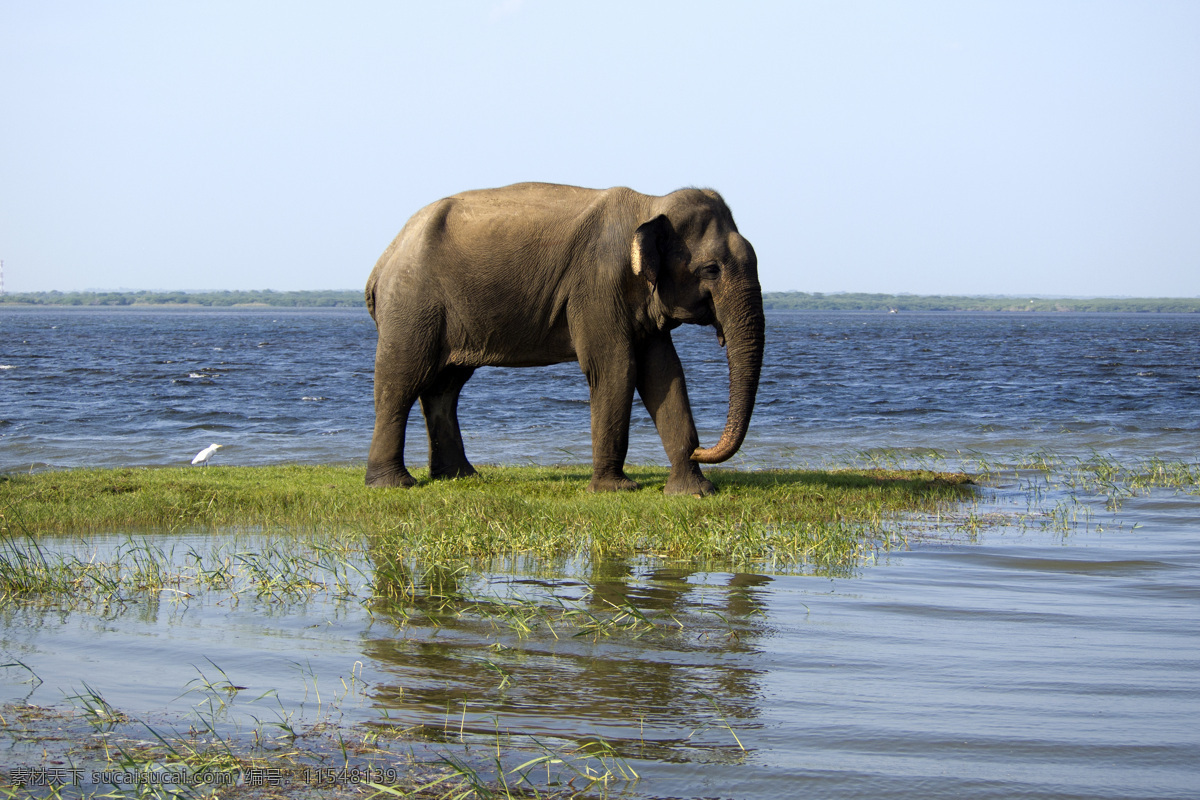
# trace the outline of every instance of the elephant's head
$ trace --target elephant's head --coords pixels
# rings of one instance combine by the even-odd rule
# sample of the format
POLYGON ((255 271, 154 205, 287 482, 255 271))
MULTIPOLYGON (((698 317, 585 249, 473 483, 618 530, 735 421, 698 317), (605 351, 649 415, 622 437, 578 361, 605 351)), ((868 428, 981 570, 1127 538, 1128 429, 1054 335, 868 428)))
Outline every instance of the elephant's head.
POLYGON ((730 396, 726 426, 715 447, 695 449, 691 459, 701 463, 719 463, 731 457, 743 443, 754 405, 763 356, 765 322, 754 248, 738 231, 728 207, 717 193, 710 190, 684 189, 658 199, 651 218, 637 227, 632 244, 632 265, 634 272, 645 278, 651 288, 650 315, 658 324, 668 329, 682 323, 714 325, 728 356, 730 396))

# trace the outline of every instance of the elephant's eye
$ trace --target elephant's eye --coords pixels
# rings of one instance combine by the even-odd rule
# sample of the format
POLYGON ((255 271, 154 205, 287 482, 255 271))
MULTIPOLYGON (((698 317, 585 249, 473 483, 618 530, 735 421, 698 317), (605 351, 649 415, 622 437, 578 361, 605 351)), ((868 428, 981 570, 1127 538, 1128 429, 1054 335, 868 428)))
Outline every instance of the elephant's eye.
POLYGON ((699 268, 696 273, 698 278, 704 280, 714 280, 720 277, 720 268, 719 264, 715 262, 711 262, 704 265, 699 268))

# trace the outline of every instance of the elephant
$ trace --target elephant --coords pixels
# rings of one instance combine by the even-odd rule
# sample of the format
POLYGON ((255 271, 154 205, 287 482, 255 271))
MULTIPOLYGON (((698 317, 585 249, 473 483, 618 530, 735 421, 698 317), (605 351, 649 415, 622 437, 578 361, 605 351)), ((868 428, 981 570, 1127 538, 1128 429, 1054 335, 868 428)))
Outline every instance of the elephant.
POLYGON ((763 356, 765 323, 755 250, 739 232, 724 199, 711 189, 686 188, 658 197, 619 187, 602 190, 543 183, 523 183, 500 188, 468 191, 431 203, 411 217, 377 262, 366 284, 366 304, 378 330, 374 383, 375 422, 365 480, 372 488, 416 485, 404 462, 405 432, 411 407, 419 398, 426 422, 431 480, 476 474, 466 456, 457 414, 460 391, 478 366, 530 367, 577 361, 589 386, 592 451, 591 491, 637 490, 639 486, 624 473, 634 390, 638 392, 655 425, 671 465, 664 493, 707 496, 716 491, 698 464, 727 461, 743 444, 755 401, 763 356), (684 323, 714 326, 729 363, 729 403, 723 432, 713 448, 701 448, 671 330, 684 323))

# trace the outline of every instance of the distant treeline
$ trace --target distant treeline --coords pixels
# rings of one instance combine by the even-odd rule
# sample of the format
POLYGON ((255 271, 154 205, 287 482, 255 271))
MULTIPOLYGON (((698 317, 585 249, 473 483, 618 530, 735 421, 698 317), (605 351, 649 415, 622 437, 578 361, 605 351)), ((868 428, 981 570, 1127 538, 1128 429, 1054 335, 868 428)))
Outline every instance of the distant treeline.
POLYGON ((127 306, 150 305, 180 305, 214 307, 227 307, 253 305, 279 307, 364 307, 364 294, 362 290, 333 291, 285 291, 258 290, 254 291, 174 292, 147 291, 125 292, 61 292, 57 291, 7 294, 0 297, 0 303, 66 306, 127 306))
POLYGON ((828 294, 797 292, 764 293, 764 307, 776 310, 911 312, 925 311, 966 312, 1096 312, 1193 313, 1200 312, 1200 298, 1061 298, 998 296, 934 296, 849 293, 828 294))
MULTIPOLYGON (((1200 298, 1036 298, 1005 296, 937 296, 843 293, 770 292, 763 295, 766 309, 786 310, 889 312, 943 311, 952 312, 1091 312, 1200 313, 1200 298)), ((118 306, 173 305, 216 307, 251 306, 296 307, 364 307, 362 290, 330 291, 260 291, 180 292, 37 292, 0 295, 0 304, 71 306, 118 306)))

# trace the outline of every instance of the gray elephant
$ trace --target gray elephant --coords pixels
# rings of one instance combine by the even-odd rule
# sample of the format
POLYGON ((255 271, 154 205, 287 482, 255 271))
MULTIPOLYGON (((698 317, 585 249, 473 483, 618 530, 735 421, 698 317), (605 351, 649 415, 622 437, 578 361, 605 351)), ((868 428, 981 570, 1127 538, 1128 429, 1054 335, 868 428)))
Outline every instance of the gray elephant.
POLYGON ((412 217, 377 262, 366 285, 366 304, 379 330, 375 368, 375 424, 365 482, 378 487, 415 485, 403 459, 407 420, 414 401, 421 401, 430 443, 430 472, 432 478, 465 476, 476 473, 465 454, 456 412, 460 391, 475 369, 482 366, 527 367, 577 360, 589 384, 593 461, 592 491, 631 490, 639 486, 624 474, 634 388, 651 414, 671 464, 666 494, 708 495, 716 490, 697 465, 728 460, 743 443, 754 404, 762 361, 765 325, 755 251, 739 232, 723 199, 712 190, 684 189, 658 198, 623 188, 603 190, 527 182, 503 188, 465 192, 430 204, 412 217), (683 323, 713 325, 727 352, 730 379, 727 421, 718 443, 710 449, 700 448, 681 365, 669 331, 683 323))

